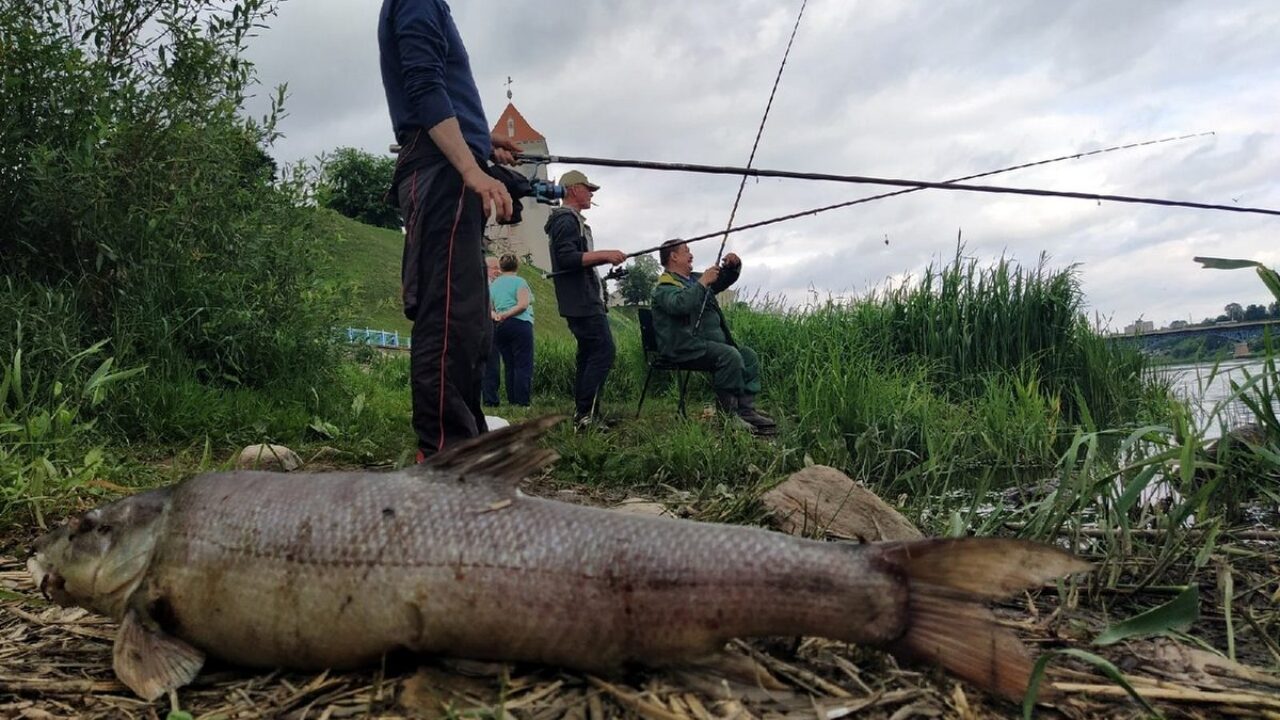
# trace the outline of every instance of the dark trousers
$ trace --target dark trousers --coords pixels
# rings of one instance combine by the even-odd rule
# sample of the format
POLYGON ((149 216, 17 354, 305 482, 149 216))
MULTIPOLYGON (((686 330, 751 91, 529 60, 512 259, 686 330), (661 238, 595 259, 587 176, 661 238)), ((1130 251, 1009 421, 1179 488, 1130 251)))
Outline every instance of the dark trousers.
POLYGON ((574 391, 576 416, 581 417, 598 412, 599 399, 609 372, 613 365, 616 351, 610 328, 605 314, 565 318, 570 330, 577 340, 577 364, 574 391))
POLYGON ((413 320, 410 377, 412 396, 412 422, 421 452, 428 457, 451 444, 487 432, 481 401, 481 388, 492 337, 487 280, 482 237, 484 217, 479 196, 465 189, 458 172, 445 161, 415 171, 398 185, 398 200, 407 225, 402 277, 406 315, 413 320))
POLYGON ((496 406, 500 404, 499 387, 500 387, 501 357, 496 338, 498 324, 494 322, 493 327, 494 337, 486 365, 482 387, 482 399, 485 406, 496 406))
POLYGON ((744 395, 757 395, 760 391, 759 362, 757 354, 750 348, 743 346, 734 346, 723 343, 708 342, 705 353, 701 356, 678 364, 682 369, 712 372, 712 384, 715 391, 727 393, 736 397, 744 395))
POLYGON ((522 320, 511 318, 495 325, 493 347, 486 370, 483 392, 485 404, 494 405, 499 404, 499 359, 504 371, 508 403, 515 405, 529 406, 531 399, 534 347, 533 323, 522 320))

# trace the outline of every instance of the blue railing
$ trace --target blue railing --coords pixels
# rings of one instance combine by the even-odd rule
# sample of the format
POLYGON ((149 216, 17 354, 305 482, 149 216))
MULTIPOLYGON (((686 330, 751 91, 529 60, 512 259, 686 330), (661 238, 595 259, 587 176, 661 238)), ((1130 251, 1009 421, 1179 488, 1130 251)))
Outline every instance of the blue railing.
POLYGON ((366 328, 346 328, 347 341, 354 344, 365 344, 385 348, 408 349, 411 344, 410 337, 401 335, 396 331, 389 331, 366 328))

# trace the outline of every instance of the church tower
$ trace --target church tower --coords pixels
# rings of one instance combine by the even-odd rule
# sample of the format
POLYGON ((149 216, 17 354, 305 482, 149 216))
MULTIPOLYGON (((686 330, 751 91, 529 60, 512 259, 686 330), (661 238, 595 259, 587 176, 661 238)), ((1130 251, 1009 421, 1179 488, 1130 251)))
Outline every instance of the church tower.
MULTIPOLYGON (((517 225, 488 225, 484 232, 489 241, 489 251, 496 256, 509 252, 547 272, 550 268, 548 243, 544 228, 552 207, 537 202, 532 198, 525 198, 520 201, 522 205, 522 222, 517 225)), ((509 101, 492 130, 494 135, 512 140, 527 154, 548 155, 549 151, 545 137, 533 128, 512 103, 509 101)), ((547 180, 546 165, 517 165, 514 169, 528 177, 536 177, 543 180, 547 180)), ((509 100, 512 95, 508 89, 509 100)))

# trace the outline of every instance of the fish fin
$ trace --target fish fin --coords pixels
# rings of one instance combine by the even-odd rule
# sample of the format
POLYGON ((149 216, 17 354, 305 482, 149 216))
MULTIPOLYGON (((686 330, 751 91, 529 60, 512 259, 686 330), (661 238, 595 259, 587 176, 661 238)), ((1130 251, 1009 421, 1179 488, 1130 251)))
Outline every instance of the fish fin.
POLYGON ((1089 569, 1089 565, 1056 548, 1020 540, 987 538, 970 538, 891 543, 882 546, 889 559, 906 573, 909 587, 907 629, 891 649, 897 654, 938 664, 956 676, 986 690, 1012 700, 1021 700, 1027 688, 1033 663, 1029 650, 1013 632, 1001 626, 983 601, 1042 585, 1045 581, 1089 569))
POLYGON ((891 560, 907 569, 911 577, 966 593, 990 599, 999 599, 1063 576, 1089 570, 1091 565, 1055 547, 1023 540, 1004 538, 940 538, 915 541, 881 543, 877 545, 891 560))
POLYGON ((187 643, 161 630, 138 610, 130 607, 121 623, 113 648, 113 667, 117 677, 137 695, 148 701, 156 699, 170 690, 186 685, 196 677, 204 662, 204 654, 187 643))
POLYGON ((563 420, 565 416, 549 415, 516 424, 463 441, 432 457, 419 467, 436 472, 447 472, 467 476, 478 476, 495 481, 503 487, 512 489, 532 473, 545 467, 558 458, 558 454, 552 449, 541 447, 539 442, 551 427, 563 420))

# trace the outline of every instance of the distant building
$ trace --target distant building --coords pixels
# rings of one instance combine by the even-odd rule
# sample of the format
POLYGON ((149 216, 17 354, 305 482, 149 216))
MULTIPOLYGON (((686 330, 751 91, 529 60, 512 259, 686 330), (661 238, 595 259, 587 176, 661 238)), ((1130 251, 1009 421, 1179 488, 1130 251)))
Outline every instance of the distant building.
POLYGON ((621 307, 627 303, 620 289, 620 284, 615 282, 611 291, 606 286, 606 304, 608 308, 621 307))
POLYGON ((1135 322, 1124 327, 1124 334, 1141 334, 1154 331, 1154 322, 1141 320, 1136 320, 1135 322))
MULTIPOLYGON (((488 225, 484 233, 490 242, 490 252, 497 255, 510 252, 545 271, 550 269, 549 249, 544 227, 552 207, 525 197, 522 202, 522 222, 517 225, 488 225)), ((508 103, 492 130, 493 134, 511 139, 527 154, 549 155, 549 150, 545 137, 533 128, 512 103, 508 103)), ((528 177, 535 177, 542 180, 548 179, 545 165, 530 165, 522 164, 514 168, 528 177)))

